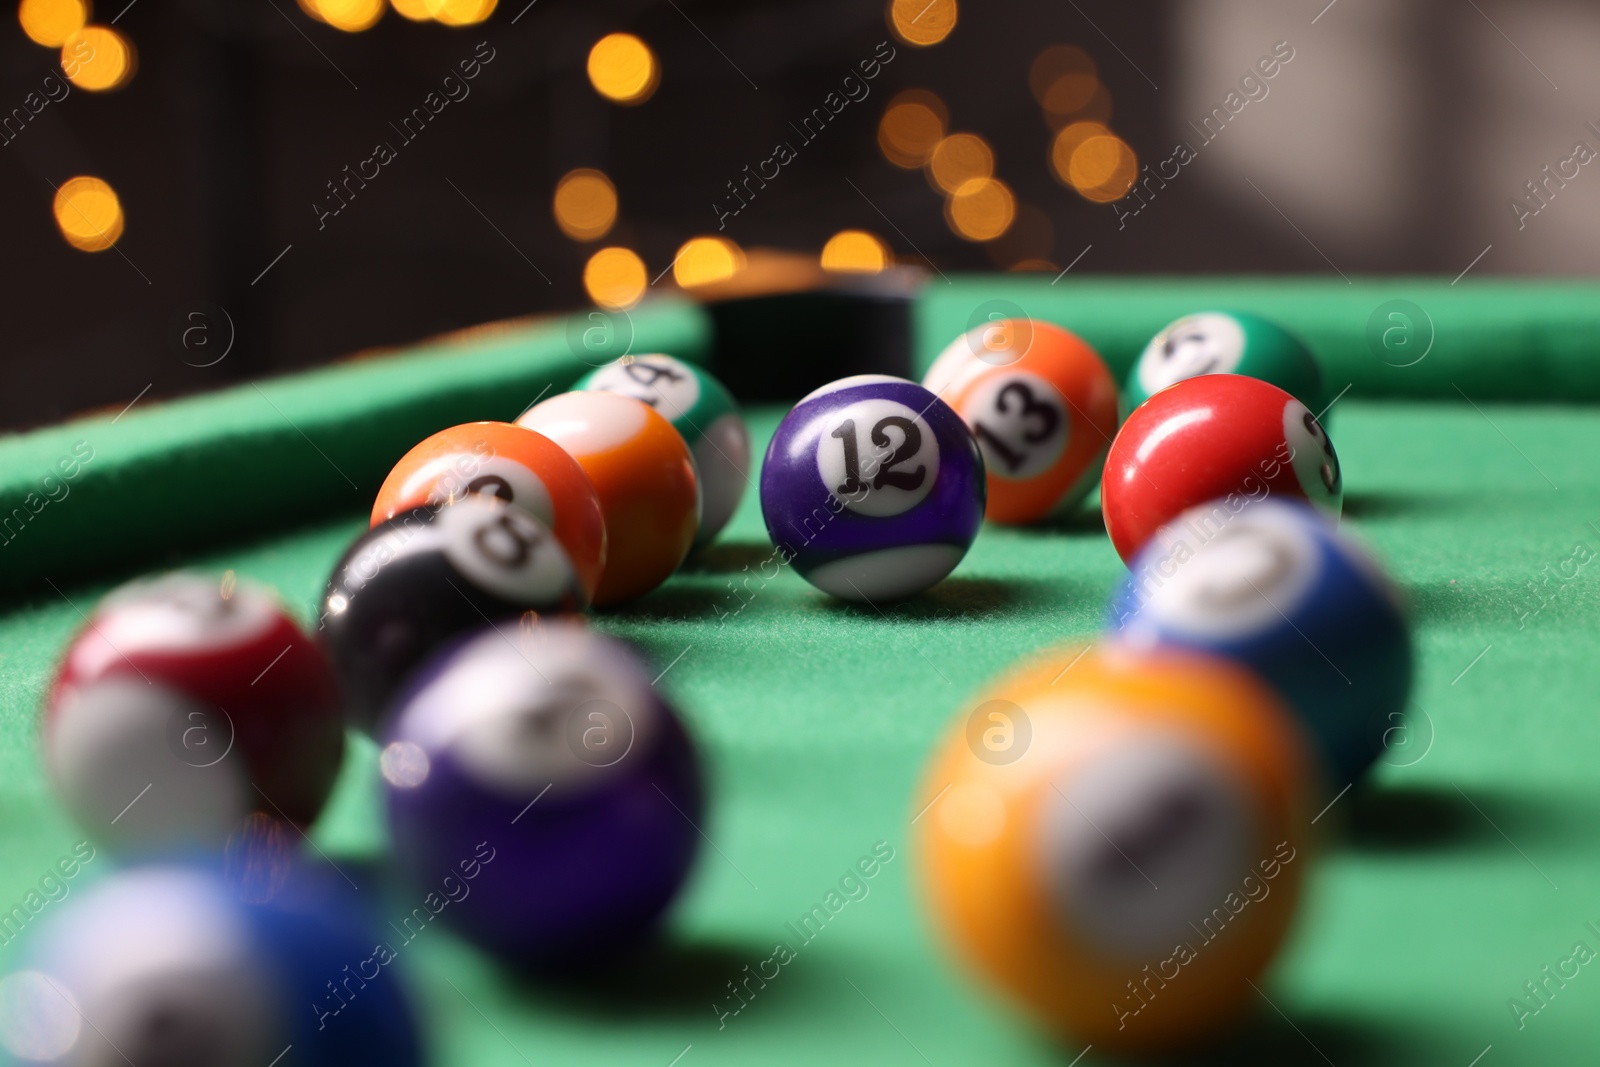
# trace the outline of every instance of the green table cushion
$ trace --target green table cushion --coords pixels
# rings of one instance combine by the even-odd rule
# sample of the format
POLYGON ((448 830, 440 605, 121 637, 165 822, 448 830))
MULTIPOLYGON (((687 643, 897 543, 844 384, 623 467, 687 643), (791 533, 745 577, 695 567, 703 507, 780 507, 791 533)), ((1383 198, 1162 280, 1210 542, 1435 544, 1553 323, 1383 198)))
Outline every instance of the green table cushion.
POLYGON ((914 364, 919 376, 946 345, 991 314, 1037 317, 1075 330, 1102 353, 1120 382, 1153 335, 1176 318, 1200 310, 1247 310, 1277 320, 1307 341, 1319 359, 1330 398, 1350 385, 1351 395, 1419 398, 1590 401, 1600 399, 1600 283, 1562 279, 1511 280, 1463 278, 1454 283, 1432 278, 1354 278, 1350 284, 1324 277, 1096 277, 1067 275, 1054 282, 1044 276, 933 278, 915 308, 914 364))
POLYGON ((680 299, 655 300, 616 320, 592 320, 589 313, 533 324, 510 324, 464 338, 447 338, 392 355, 354 361, 166 403, 143 402, 116 416, 98 416, 0 440, 0 593, 72 579, 70 572, 159 558, 170 551, 297 524, 309 516, 369 504, 392 464, 423 437, 452 424, 479 419, 513 419, 539 396, 562 390, 602 359, 585 349, 584 331, 632 332, 631 351, 665 350, 695 360, 708 349, 708 319, 699 307, 680 299))

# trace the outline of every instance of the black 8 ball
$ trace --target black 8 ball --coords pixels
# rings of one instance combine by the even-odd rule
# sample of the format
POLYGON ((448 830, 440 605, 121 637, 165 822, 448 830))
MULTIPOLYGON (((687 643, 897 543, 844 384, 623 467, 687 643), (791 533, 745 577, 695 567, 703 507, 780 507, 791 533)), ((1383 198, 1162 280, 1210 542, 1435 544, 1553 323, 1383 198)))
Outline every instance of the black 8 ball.
POLYGON ((377 726, 390 700, 410 671, 448 640, 482 627, 525 616, 582 612, 588 607, 573 565, 548 528, 529 512, 488 495, 472 495, 440 507, 421 507, 374 526, 351 545, 333 569, 323 597, 319 632, 341 682, 353 725, 370 730, 377 726))

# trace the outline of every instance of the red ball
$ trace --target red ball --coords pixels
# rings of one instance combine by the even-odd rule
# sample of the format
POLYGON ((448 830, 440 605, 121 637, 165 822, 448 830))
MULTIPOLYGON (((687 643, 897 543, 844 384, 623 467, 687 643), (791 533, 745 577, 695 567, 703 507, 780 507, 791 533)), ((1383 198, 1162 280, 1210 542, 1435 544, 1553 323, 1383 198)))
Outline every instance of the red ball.
POLYGON ((58 793, 86 831, 103 843, 127 854, 219 847, 256 813, 306 828, 320 813, 332 789, 343 755, 343 720, 334 680, 322 652, 266 590, 226 577, 221 584, 192 574, 176 574, 123 587, 106 597, 67 649, 47 700, 44 725, 45 756, 58 793))
POLYGON ((1105 525, 1117 552, 1126 563, 1160 527, 1192 506, 1214 501, 1227 514, 1236 513, 1251 502, 1269 496, 1306 500, 1336 519, 1342 506, 1342 478, 1334 447, 1314 414, 1292 395, 1264 381, 1237 374, 1210 374, 1177 382, 1152 396, 1131 413, 1111 445, 1102 482, 1102 508, 1105 525))

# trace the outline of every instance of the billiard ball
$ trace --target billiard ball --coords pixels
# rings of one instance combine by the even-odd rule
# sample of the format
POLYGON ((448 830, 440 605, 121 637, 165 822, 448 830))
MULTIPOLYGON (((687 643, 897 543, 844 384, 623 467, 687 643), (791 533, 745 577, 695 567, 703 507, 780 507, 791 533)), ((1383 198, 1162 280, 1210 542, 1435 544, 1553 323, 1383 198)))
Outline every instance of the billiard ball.
POLYGON ((1255 1000, 1252 984, 1275 957, 1297 908, 1298 891, 1311 853, 1308 783, 1313 767, 1296 723, 1275 694, 1245 670, 1220 659, 1172 650, 1138 653, 1116 646, 1050 653, 989 687, 940 743, 921 779, 913 827, 918 883, 938 930, 963 960, 1061 1038, 1115 1053, 1185 1050, 1237 1022, 1255 1000))
POLYGON ((1029 523, 1070 510, 1097 484, 1118 420, 1116 382, 1100 356, 1079 337, 1055 325, 1021 318, 976 327, 949 345, 926 373, 922 384, 951 406, 970 427, 981 448, 987 474, 986 518, 999 523, 1029 523))
POLYGON ((845 600, 874 602, 909 597, 936 584, 954 569, 973 542, 983 519, 985 493, 984 464, 975 441, 958 414, 931 392, 916 383, 884 375, 856 375, 817 389, 799 402, 779 424, 766 454, 760 481, 761 504, 768 532, 785 560, 818 589, 845 600))
POLYGON ((1396 589, 1364 550, 1302 502, 1265 500, 1232 512, 1220 501, 1189 510, 1158 532, 1134 558, 1111 603, 1112 624, 1121 641, 1137 647, 1168 646, 1190 648, 1224 656, 1256 672, 1276 688, 1301 717, 1338 785, 1356 780, 1380 754, 1390 731, 1400 729, 1412 680, 1413 654, 1409 632, 1396 589))
POLYGON ((251 814, 261 812, 304 829, 318 816, 333 786, 343 755, 343 721, 334 680, 322 652, 266 590, 229 575, 220 582, 185 573, 127 585, 105 597, 67 648, 45 702, 43 730, 46 764, 63 803, 94 839, 124 854, 151 853, 217 846, 251 814))
POLYGON ((389 823, 401 867, 424 886, 470 851, 488 868, 470 893, 444 913, 451 925, 492 953, 534 968, 610 966, 618 953, 637 947, 654 929, 691 868, 704 815, 701 776, 695 750, 679 718, 652 686, 650 673, 632 650, 618 641, 569 623, 549 621, 532 628, 485 631, 438 655, 418 674, 402 699, 379 764, 386 783, 389 823))
POLYGON ((1167 387, 1134 410, 1116 436, 1109 452, 1101 491, 1103 518, 1114 547, 1125 562, 1164 524, 1189 507, 1222 498, 1235 510, 1246 502, 1270 496, 1306 500, 1333 519, 1340 514, 1343 488, 1339 463, 1332 444, 1316 416, 1302 402, 1275 386, 1244 375, 1218 374, 1186 379, 1167 387))
POLYGON ((487 494, 529 510, 553 531, 579 576, 588 599, 593 598, 606 562, 606 533, 599 497, 578 463, 556 443, 534 431, 505 422, 475 422, 454 426, 429 436, 405 454, 386 477, 372 508, 371 526, 424 506, 437 507, 470 494, 487 494))
POLYGON ((601 505, 608 541, 606 567, 592 600, 597 607, 613 606, 644 595, 664 582, 685 558, 697 535, 701 503, 693 459, 686 442, 663 415, 640 400, 608 392, 584 391, 557 395, 532 406, 517 419, 518 425, 543 433, 574 458, 593 484, 601 505))
POLYGON ((490 496, 475 493, 438 508, 421 507, 373 527, 355 541, 336 564, 325 588, 319 632, 344 689, 352 723, 368 730, 376 726, 408 672, 452 637, 500 621, 532 614, 580 612, 587 606, 583 588, 567 555, 547 526, 529 512, 490 496))
POLYGON ((1176 382, 1200 375, 1226 373, 1246 375, 1273 383, 1316 411, 1325 405, 1321 373, 1315 358, 1303 341, 1276 323, 1257 315, 1241 312, 1202 311, 1177 319, 1155 335, 1130 371, 1124 391, 1124 406, 1130 411, 1157 392, 1176 382))
POLYGON ((709 545, 731 518, 749 482, 750 438, 732 395, 717 379, 701 368, 666 355, 650 354, 625 357, 585 375, 573 388, 577 390, 598 390, 630 396, 646 403, 670 420, 689 446, 695 462, 702 495, 702 515, 696 546, 709 545))
POLYGON ((414 1067, 423 1061, 417 1029, 398 977, 377 967, 373 945, 398 939, 372 929, 362 913, 328 893, 302 890, 294 881, 270 902, 241 901, 238 884, 211 866, 159 864, 131 868, 76 893, 45 916, 27 954, 27 965, 0 981, 10 1021, 0 1038, 18 1061, 53 1065, 148 1064, 241 1067, 275 1063, 325 1067, 364 1062, 414 1067))

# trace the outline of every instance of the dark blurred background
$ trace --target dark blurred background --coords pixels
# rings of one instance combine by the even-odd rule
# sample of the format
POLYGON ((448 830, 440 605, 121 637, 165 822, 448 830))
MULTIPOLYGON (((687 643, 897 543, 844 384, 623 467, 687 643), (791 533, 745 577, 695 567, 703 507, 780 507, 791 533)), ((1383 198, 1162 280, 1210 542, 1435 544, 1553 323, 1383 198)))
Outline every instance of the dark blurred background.
POLYGON ((717 278, 777 248, 845 268, 870 269, 880 255, 932 271, 1227 272, 1578 274, 1600 269, 1600 172, 1577 147, 1600 147, 1600 6, 1586 0, 1167 0, 1138 4, 1096 0, 636 0, 132 0, 15 0, 0 36, 0 200, 5 336, 0 426, 15 428, 306 366, 494 319, 551 312, 717 278))

